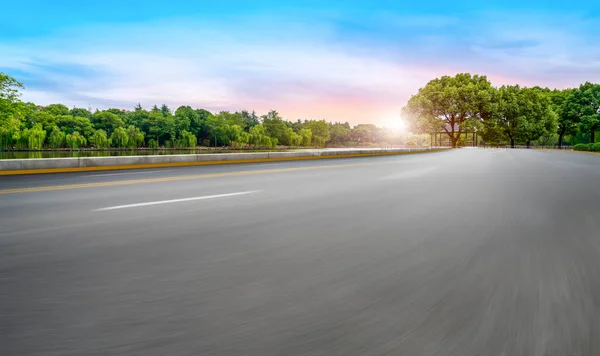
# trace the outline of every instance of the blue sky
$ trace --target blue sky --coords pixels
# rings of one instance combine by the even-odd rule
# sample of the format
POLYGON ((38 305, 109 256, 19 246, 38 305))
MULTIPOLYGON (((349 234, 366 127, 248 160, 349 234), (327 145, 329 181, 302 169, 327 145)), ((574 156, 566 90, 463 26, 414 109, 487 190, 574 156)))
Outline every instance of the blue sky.
POLYGON ((301 2, 249 1, 113 1, 23 1, 6 3, 0 15, 0 70, 21 79, 27 88, 22 98, 42 104, 62 102, 70 106, 130 108, 139 101, 144 106, 165 103, 171 106, 190 105, 215 111, 248 109, 262 112, 275 108, 288 120, 311 118, 384 125, 396 117, 405 101, 429 80, 442 75, 468 71, 488 75, 494 84, 515 84, 557 87, 575 86, 586 80, 600 82, 600 3, 593 1, 568 2, 562 1, 443 2, 439 1, 305 1, 301 2))

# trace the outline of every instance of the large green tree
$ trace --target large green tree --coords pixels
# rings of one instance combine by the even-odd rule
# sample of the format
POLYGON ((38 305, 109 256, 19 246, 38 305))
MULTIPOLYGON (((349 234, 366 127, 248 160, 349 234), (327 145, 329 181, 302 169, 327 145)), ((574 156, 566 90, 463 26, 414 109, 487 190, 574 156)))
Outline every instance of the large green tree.
POLYGON ((531 141, 537 140, 541 137, 556 132, 558 127, 557 120, 557 116, 552 107, 551 97, 544 89, 537 87, 531 88, 522 88, 519 97, 520 113, 524 119, 519 121, 518 134, 518 138, 530 148, 531 141))
POLYGON ((573 120, 578 122, 578 125, 581 131, 586 132, 590 135, 590 142, 595 143, 595 132, 600 130, 600 84, 595 84, 588 82, 586 82, 576 89, 572 91, 565 101, 564 106, 565 114, 573 120))
POLYGON ((330 127, 328 123, 324 120, 318 120, 320 121, 313 120, 315 121, 307 121, 304 125, 305 128, 310 130, 312 134, 312 142, 315 146, 319 147, 323 147, 330 139, 330 127))
POLYGON ((69 113, 69 109, 66 105, 60 104, 51 104, 47 106, 46 106, 42 109, 43 111, 48 112, 53 115, 59 116, 62 115, 68 115, 69 113))
MULTIPOLYGON (((74 132, 78 132, 78 134, 82 135, 87 139, 93 134, 94 130, 93 126, 91 122, 88 118, 82 117, 73 117, 69 115, 65 115, 57 117, 56 125, 67 134, 73 134, 74 132)), ((78 141, 81 142, 81 140, 78 141)))
POLYGON ((105 131, 109 137, 115 129, 120 127, 124 127, 125 125, 124 121, 116 114, 112 112, 108 111, 98 111, 92 115, 91 121, 96 129, 105 131))
POLYGON ((567 98, 573 93, 573 89, 560 90, 556 89, 549 92, 549 94, 553 111, 557 114, 557 123, 558 145, 561 149, 565 135, 573 135, 577 130, 577 126, 579 122, 579 118, 572 104, 567 102, 567 98))
POLYGON ((336 123, 332 125, 330 131, 331 141, 335 143, 343 143, 349 140, 351 131, 350 125, 346 122, 347 123, 336 123))
POLYGON ((403 117, 407 119, 413 131, 421 133, 431 133, 444 132, 449 136, 452 147, 456 147, 462 133, 480 127, 482 121, 490 117, 491 109, 490 105, 493 94, 493 88, 486 76, 474 75, 467 73, 461 73, 453 77, 445 76, 430 81, 413 96, 409 100, 407 104, 403 109, 403 117))
POLYGON ((0 72, 0 148, 6 148, 19 138, 21 125, 23 104, 19 101, 20 94, 20 90, 24 88, 23 84, 12 77, 0 72))
POLYGON ((265 127, 266 135, 267 135, 273 138, 277 138, 279 142, 285 145, 290 145, 290 132, 288 129, 290 128, 286 123, 281 117, 277 111, 272 110, 267 114, 262 117, 263 125, 265 127))

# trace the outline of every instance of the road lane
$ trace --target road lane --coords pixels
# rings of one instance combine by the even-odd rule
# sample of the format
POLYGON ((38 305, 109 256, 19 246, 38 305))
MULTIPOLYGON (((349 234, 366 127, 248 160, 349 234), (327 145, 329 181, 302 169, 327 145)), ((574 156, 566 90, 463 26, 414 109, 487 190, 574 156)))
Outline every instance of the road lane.
MULTIPOLYGON (((0 318, 0 354, 5 355, 199 355, 591 355, 600 353, 600 218, 600 156, 563 152, 515 150, 458 150, 417 156, 348 160, 342 162, 374 162, 378 164, 151 183, 0 195, 0 318), (260 193, 225 198, 95 212, 104 207, 256 190, 260 193)), ((61 184, 61 178, 49 177, 50 182, 11 181, 10 188, 61 184)), ((224 172, 209 170, 178 170, 157 177, 224 172)), ((105 183, 117 177, 83 177, 69 177, 79 184, 100 178, 105 183)), ((307 162, 294 162, 282 167, 308 167, 307 162)))

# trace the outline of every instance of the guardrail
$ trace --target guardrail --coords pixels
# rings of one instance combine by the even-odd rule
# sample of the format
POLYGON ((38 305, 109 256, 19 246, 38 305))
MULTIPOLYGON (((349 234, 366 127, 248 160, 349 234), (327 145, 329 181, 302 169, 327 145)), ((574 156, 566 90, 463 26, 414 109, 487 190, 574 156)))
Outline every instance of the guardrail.
POLYGON ((405 154, 439 151, 448 148, 411 148, 395 149, 369 148, 368 149, 338 150, 332 149, 310 150, 283 152, 233 153, 215 154, 206 154, 139 156, 120 156, 65 158, 31 159, 12 159, 0 160, 0 175, 51 173, 86 171, 113 170, 163 167, 226 164, 298 160, 333 158, 343 158, 405 154))

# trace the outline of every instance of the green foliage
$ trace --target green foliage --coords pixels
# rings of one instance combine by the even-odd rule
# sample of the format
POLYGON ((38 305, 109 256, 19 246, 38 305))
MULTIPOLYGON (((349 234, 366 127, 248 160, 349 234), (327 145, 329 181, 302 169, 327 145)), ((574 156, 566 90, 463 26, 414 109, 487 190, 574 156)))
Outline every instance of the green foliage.
POLYGON ((265 134, 265 127, 261 124, 260 124, 250 128, 249 133, 250 136, 249 143, 250 144, 254 146, 270 146, 271 144, 270 138, 265 134))
POLYGON ((250 128, 259 124, 260 124, 260 121, 258 116, 257 115, 253 110, 250 114, 250 112, 244 110, 240 113, 244 122, 245 126, 245 130, 249 130, 250 128))
POLYGON ((132 125, 131 125, 127 128, 128 142, 128 147, 131 148, 137 148, 142 146, 144 142, 145 135, 144 133, 140 131, 140 129, 132 125))
POLYGON ((197 141, 197 139, 195 135, 185 130, 181 132, 181 138, 177 141, 177 145, 180 147, 191 148, 196 147, 197 141))
POLYGON ((9 102, 16 102, 20 96, 20 90, 24 88, 23 84, 12 77, 0 72, 0 100, 5 100, 9 102))
POLYGON ((55 116, 68 115, 69 111, 68 107, 62 104, 50 104, 41 110, 55 116))
POLYGON ((288 128, 288 144, 291 146, 300 146, 302 143, 302 137, 297 133, 292 130, 294 129, 288 128))
POLYGON ((48 138, 48 142, 50 147, 53 148, 61 148, 65 147, 66 143, 66 134, 62 131, 56 126, 54 126, 48 138))
POLYGON ((425 146, 429 144, 430 139, 429 135, 423 134, 413 134, 411 133, 406 136, 405 141, 406 146, 419 147, 425 146))
POLYGON ((531 141, 539 139, 541 136, 556 132, 558 126, 557 119, 557 115, 552 109, 550 96, 537 86, 533 88, 522 88, 519 97, 519 111, 523 118, 519 123, 517 135, 520 140, 529 146, 531 141))
POLYGON ((594 84, 586 82, 572 92, 566 101, 571 111, 569 112, 574 116, 579 117, 579 127, 581 131, 590 133, 590 142, 595 143, 595 132, 600 130, 600 84, 594 84))
POLYGON ((76 131, 74 132, 66 135, 66 142, 67 146, 74 150, 76 150, 83 146, 87 144, 87 139, 78 132, 76 131))
POLYGON ((249 133, 242 131, 239 136, 238 139, 237 143, 242 144, 240 145, 245 145, 249 144, 251 139, 251 135, 249 133))
POLYGON ((29 129, 25 129, 21 136, 23 140, 26 140, 28 149, 42 149, 43 147, 44 141, 46 137, 46 131, 42 128, 41 124, 36 124, 35 126, 29 129))
POLYGON ((377 126, 370 124, 360 124, 356 126, 353 129, 350 134, 351 138, 355 141, 362 142, 373 142, 377 141, 377 126))
POLYGON ((600 84, 585 83, 575 89, 553 90, 538 87, 526 88, 515 86, 492 87, 486 77, 465 73, 432 80, 410 99, 403 111, 404 118, 416 134, 400 134, 365 124, 356 125, 353 129, 348 123, 329 123, 324 120, 285 121, 275 109, 260 117, 254 112, 244 111, 236 112, 222 111, 215 115, 204 109, 194 109, 189 106, 181 106, 174 111, 164 104, 145 111, 139 104, 131 111, 113 108, 92 113, 85 108, 68 108, 60 103, 42 107, 20 101, 20 91, 24 86, 15 79, 0 72, 0 148, 41 148, 46 143, 53 148, 67 147, 76 148, 87 145, 88 140, 94 147, 112 146, 123 148, 156 147, 193 147, 197 145, 219 145, 267 147, 284 146, 322 147, 328 144, 374 146, 386 144, 428 145, 429 137, 417 133, 447 132, 446 141, 455 146, 463 145, 464 132, 476 129, 480 137, 490 144, 518 143, 549 146, 556 143, 569 142, 573 144, 595 142, 595 135, 600 129, 600 84))
POLYGON ((59 117, 54 115, 49 112, 43 111, 33 111, 28 114, 26 121, 26 126, 33 126, 40 123, 45 130, 50 131, 56 126, 57 126, 57 122, 59 117))
POLYGON ((90 144, 94 146, 96 148, 102 149, 107 148, 110 146, 110 140, 108 139, 107 132, 101 129, 97 129, 91 137, 90 140, 90 144))
POLYGON ((407 120, 413 131, 417 133, 446 132, 450 139, 453 147, 456 147, 460 134, 465 131, 480 127, 482 121, 490 117, 492 109, 491 105, 494 94, 494 90, 490 83, 485 76, 474 75, 463 73, 453 77, 447 76, 432 80, 415 95, 409 99, 408 103, 403 109, 403 117, 407 120))
POLYGON ((331 138, 331 142, 336 143, 342 143, 347 141, 351 138, 350 137, 352 131, 349 124, 348 123, 340 124, 342 123, 337 123, 333 125, 332 124, 330 131, 331 138))
POLYGON ((599 143, 589 144, 590 146, 590 150, 596 152, 600 152, 600 141, 599 143))
POLYGON ((307 128, 304 128, 299 131, 299 135, 301 138, 301 145, 305 147, 307 147, 311 145, 312 139, 312 133, 311 129, 307 128))
POLYGON ((20 134, 21 121, 23 117, 24 108, 19 100, 20 94, 20 90, 24 88, 22 83, 21 83, 12 77, 0 72, 0 148, 6 148, 14 144, 19 140, 20 134))
POLYGON ((90 119, 92 118, 92 114, 89 110, 82 108, 74 108, 70 110, 69 109, 68 115, 75 117, 84 117, 90 119))
POLYGON ((328 123, 323 120, 318 121, 306 121, 304 127, 311 130, 313 143, 318 147, 323 147, 326 142, 330 140, 330 128, 328 123))
POLYGON ((573 146, 573 149, 577 151, 590 151, 590 145, 588 144, 577 144, 573 146))
POLYGON ((121 127, 115 129, 112 133, 110 137, 111 142, 114 147, 120 148, 124 148, 128 147, 129 137, 127 132, 128 131, 121 127))
POLYGON ((67 115, 58 117, 56 124, 61 130, 68 134, 71 134, 75 132, 82 134, 85 138, 89 138, 93 134, 94 130, 93 126, 89 118, 81 117, 74 117, 67 115))
POLYGON ((91 122, 96 129, 104 130, 108 134, 106 135, 111 135, 114 130, 125 126, 124 121, 116 114, 112 112, 108 111, 98 111, 92 115, 91 122))
POLYGON ((275 138, 284 145, 290 145, 290 131, 287 129, 291 129, 286 123, 279 115, 277 111, 273 110, 263 117, 263 126, 265 127, 265 131, 266 135, 270 137, 275 138))
POLYGON ((148 142, 148 147, 152 149, 157 149, 159 147, 158 143, 159 142, 154 139, 150 139, 148 142))

